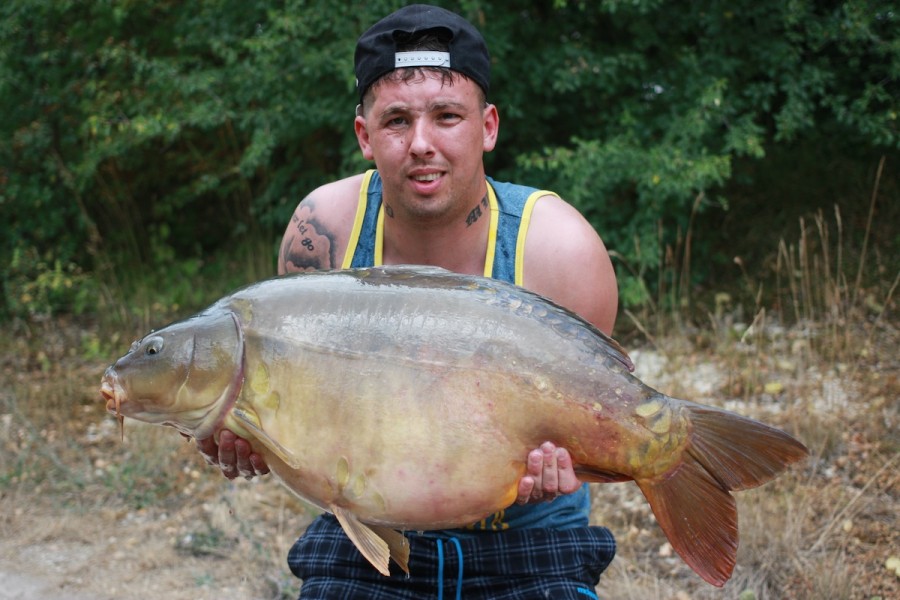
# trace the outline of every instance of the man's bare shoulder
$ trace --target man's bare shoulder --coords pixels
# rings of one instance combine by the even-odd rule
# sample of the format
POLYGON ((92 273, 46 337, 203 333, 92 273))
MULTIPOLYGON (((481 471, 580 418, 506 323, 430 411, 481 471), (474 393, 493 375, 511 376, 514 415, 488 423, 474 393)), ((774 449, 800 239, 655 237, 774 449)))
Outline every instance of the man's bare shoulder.
POLYGON ((298 271, 335 269, 340 268, 349 239, 357 208, 360 189, 364 175, 356 175, 320 186, 298 204, 285 231, 278 256, 278 270, 280 274, 298 271))
POLYGON ((541 294, 574 311, 608 334, 612 331, 618 307, 618 295, 615 273, 607 250, 601 238, 587 220, 572 206, 557 196, 549 195, 542 197, 535 205, 526 238, 524 265, 524 283, 526 287, 541 294))

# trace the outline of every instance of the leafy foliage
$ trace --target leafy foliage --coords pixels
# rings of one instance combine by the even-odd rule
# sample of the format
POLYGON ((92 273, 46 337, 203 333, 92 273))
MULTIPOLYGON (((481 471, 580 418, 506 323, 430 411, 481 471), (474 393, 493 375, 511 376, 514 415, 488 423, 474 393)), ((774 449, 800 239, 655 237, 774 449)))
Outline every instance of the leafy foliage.
MULTIPOLYGON (((160 279, 184 262, 209 266, 260 239, 267 240, 270 266, 279 235, 296 203, 315 186, 363 168, 351 127, 355 98, 352 64, 355 39, 371 23, 404 3, 386 0, 338 4, 325 0, 152 2, 6 0, 0 7, 0 222, 0 260, 8 266, 25 256, 46 268, 24 276, 21 268, 4 273, 1 312, 21 313, 23 285, 55 272, 94 273, 106 280, 153 273, 160 279)), ((815 3, 804 0, 676 3, 659 0, 505 0, 463 0, 441 3, 467 16, 486 34, 494 64, 491 100, 501 108, 501 146, 488 159, 490 172, 499 178, 555 189, 586 213, 628 270, 620 270, 625 290, 647 290, 630 279, 654 277, 664 245, 689 227, 693 213, 726 205, 738 164, 767 163, 774 149, 838 139, 865 157, 900 149, 897 114, 900 70, 899 13, 891 2, 874 0, 815 3)), ((623 294, 627 303, 646 299, 637 292, 623 294)), ((831 159, 841 159, 842 145, 834 145, 831 159)))

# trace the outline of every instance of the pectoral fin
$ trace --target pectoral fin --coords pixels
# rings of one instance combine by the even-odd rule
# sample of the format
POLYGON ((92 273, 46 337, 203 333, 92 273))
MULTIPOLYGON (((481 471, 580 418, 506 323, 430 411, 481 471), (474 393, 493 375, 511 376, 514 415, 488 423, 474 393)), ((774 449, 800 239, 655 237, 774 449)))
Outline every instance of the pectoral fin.
POLYGON ((328 508, 336 517, 349 538, 365 558, 383 575, 389 576, 389 559, 393 558, 405 572, 409 574, 408 565, 409 549, 408 542, 402 534, 394 530, 384 527, 367 525, 358 520, 352 512, 332 504, 328 508))
POLYGON ((295 469, 302 466, 300 459, 294 455, 291 451, 284 447, 271 437, 263 430, 259 419, 255 411, 249 408, 239 407, 235 407, 231 414, 238 421, 241 426, 249 431, 253 437, 257 439, 290 467, 295 469))
POLYGON ((407 575, 410 573, 408 564, 410 549, 409 542, 401 532, 384 526, 370 525, 369 527, 380 537, 385 540, 388 545, 391 559, 395 561, 407 575))

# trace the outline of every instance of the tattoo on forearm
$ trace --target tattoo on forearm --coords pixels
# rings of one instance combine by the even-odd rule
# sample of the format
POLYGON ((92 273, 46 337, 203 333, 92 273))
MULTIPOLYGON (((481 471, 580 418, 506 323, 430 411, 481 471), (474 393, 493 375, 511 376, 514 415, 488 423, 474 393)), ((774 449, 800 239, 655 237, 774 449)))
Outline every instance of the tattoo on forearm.
POLYGON ((329 231, 319 222, 314 217, 314 205, 312 201, 306 199, 292 216, 291 223, 282 241, 280 252, 280 260, 284 272, 330 269, 335 267, 334 252, 335 246, 333 233, 329 231))
POLYGON ((489 203, 486 194, 479 203, 479 204, 474 207, 467 216, 466 221, 467 226, 473 225, 485 212, 489 210, 489 203))

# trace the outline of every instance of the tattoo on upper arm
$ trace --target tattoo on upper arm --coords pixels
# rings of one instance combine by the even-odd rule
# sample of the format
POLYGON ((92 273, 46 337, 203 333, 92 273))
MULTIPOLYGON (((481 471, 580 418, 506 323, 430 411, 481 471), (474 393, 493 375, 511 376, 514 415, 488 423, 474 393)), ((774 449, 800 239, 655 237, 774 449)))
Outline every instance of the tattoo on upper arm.
POLYGON ((330 269, 335 267, 335 235, 314 217, 314 202, 307 198, 301 204, 292 216, 290 225, 282 241, 279 258, 281 267, 284 272, 330 269))

